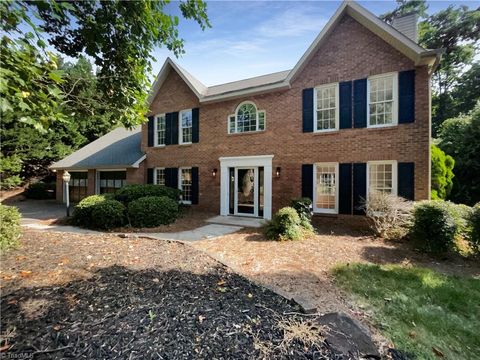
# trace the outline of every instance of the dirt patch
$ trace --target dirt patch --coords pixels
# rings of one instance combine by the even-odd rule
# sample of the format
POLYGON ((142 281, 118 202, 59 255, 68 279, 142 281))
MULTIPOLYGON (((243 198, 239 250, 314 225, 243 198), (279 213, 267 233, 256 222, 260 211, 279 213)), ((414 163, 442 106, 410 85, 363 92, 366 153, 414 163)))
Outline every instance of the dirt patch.
POLYGON ((21 240, 21 248, 2 255, 1 347, 8 350, 7 356, 32 356, 39 359, 56 358, 74 358, 97 359, 162 358, 178 359, 195 358, 272 358, 325 359, 342 358, 333 355, 324 343, 322 334, 308 334, 309 330, 319 332, 314 328, 304 328, 294 334, 285 330, 285 324, 303 324, 308 317, 301 316, 296 305, 234 273, 205 254, 181 243, 117 237, 112 235, 87 235, 26 231, 21 240))
POLYGON ((394 243, 363 235, 362 231, 350 231, 335 226, 319 230, 319 234, 305 241, 285 242, 265 241, 259 230, 247 230, 210 240, 204 240, 191 244, 195 247, 205 251, 242 274, 261 284, 271 288, 287 297, 294 297, 303 301, 322 312, 345 311, 359 318, 367 315, 357 308, 353 308, 334 284, 329 271, 338 264, 360 262, 413 264, 432 268, 445 273, 463 275, 480 276, 480 264, 457 257, 442 259, 431 258, 413 250, 406 243, 394 243))

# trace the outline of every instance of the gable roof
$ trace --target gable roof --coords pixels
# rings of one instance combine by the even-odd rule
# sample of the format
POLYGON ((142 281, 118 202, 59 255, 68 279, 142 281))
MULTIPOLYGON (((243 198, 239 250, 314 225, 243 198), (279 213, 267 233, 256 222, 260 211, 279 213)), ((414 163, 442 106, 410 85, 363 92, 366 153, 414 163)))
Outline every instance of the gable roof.
POLYGON ((208 103, 248 95, 258 94, 275 90, 287 89, 291 87, 291 83, 321 46, 345 14, 350 16, 413 61, 416 66, 429 65, 432 73, 438 64, 443 50, 426 50, 412 40, 355 2, 346 0, 340 6, 298 62, 293 69, 233 82, 207 87, 171 59, 167 58, 154 83, 148 99, 149 104, 153 101, 170 71, 175 70, 199 99, 199 103, 208 103))
POLYGON ((63 159, 54 163, 49 167, 52 169, 65 169, 80 170, 100 168, 105 169, 130 168, 138 168, 140 163, 145 159, 145 155, 141 150, 141 126, 138 126, 131 130, 128 130, 122 127, 115 129, 71 154, 63 159))

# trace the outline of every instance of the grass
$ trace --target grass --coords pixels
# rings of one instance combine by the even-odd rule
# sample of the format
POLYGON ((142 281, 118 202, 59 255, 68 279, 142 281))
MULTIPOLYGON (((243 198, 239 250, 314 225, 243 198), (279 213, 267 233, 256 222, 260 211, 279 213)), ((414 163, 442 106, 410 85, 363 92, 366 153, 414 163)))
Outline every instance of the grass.
POLYGON ((410 266, 387 265, 383 266, 366 264, 341 265, 334 269, 334 275, 337 283, 344 289, 352 293, 357 301, 371 311, 375 324, 381 332, 392 340, 396 348, 412 355, 419 359, 439 359, 442 355, 446 359, 475 359, 480 355, 480 280, 472 278, 448 276, 429 269, 410 266))

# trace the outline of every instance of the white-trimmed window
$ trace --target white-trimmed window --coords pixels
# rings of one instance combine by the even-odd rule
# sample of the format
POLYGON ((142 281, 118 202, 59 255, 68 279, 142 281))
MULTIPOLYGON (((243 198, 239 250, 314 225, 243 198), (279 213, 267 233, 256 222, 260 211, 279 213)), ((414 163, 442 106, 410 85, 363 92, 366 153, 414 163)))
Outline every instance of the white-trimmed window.
POLYGON ((367 193, 382 192, 397 195, 397 161, 372 161, 367 163, 367 187, 368 185, 367 193))
POLYGON ((190 168, 180 168, 179 171, 179 188, 181 191, 181 199, 182 203, 187 204, 191 204, 192 196, 192 169, 190 168))
POLYGON ((261 131, 265 129, 266 114, 264 110, 258 110, 256 106, 253 102, 244 102, 239 104, 236 110, 235 114, 229 115, 228 122, 228 132, 231 134, 235 133, 239 133, 261 131))
POLYGON ((314 211, 320 213, 338 213, 338 163, 317 163, 314 167, 314 197, 313 201, 314 211))
POLYGON ((314 128, 316 132, 333 131, 338 129, 339 117, 339 91, 338 82, 333 84, 330 84, 319 86, 315 88, 314 104, 315 109, 314 114, 314 128))
POLYGON ((193 110, 189 109, 188 110, 184 110, 180 111, 179 116, 179 136, 180 144, 188 144, 192 143, 192 111, 193 110))
POLYGON ((398 123, 398 73, 392 73, 373 76, 368 78, 368 116, 368 127, 379 127, 395 125, 398 123))
POLYGON ((155 168, 154 173, 154 184, 159 185, 165 186, 165 168, 155 168))
POLYGON ((155 146, 163 146, 165 145, 166 133, 166 118, 165 114, 160 114, 155 116, 154 121, 154 125, 155 131, 154 135, 155 137, 154 142, 155 146))

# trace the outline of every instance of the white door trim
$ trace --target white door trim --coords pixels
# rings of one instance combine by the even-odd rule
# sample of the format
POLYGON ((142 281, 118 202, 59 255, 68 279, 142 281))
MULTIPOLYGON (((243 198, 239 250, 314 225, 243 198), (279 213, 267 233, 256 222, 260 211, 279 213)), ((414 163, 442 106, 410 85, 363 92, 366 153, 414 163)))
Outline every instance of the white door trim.
POLYGON ((234 215, 243 216, 249 216, 258 217, 258 188, 259 172, 258 167, 235 167, 234 172, 234 187, 235 191, 234 196, 234 215), (254 210, 253 214, 246 213, 242 213, 238 212, 238 170, 247 170, 250 169, 254 169, 254 184, 253 188, 254 192, 254 210))
POLYGON ((264 167, 264 219, 271 219, 272 211, 272 160, 275 155, 262 155, 260 156, 223 157, 219 157, 220 165, 221 186, 220 207, 220 214, 225 216, 229 214, 229 169, 231 167, 264 167))

